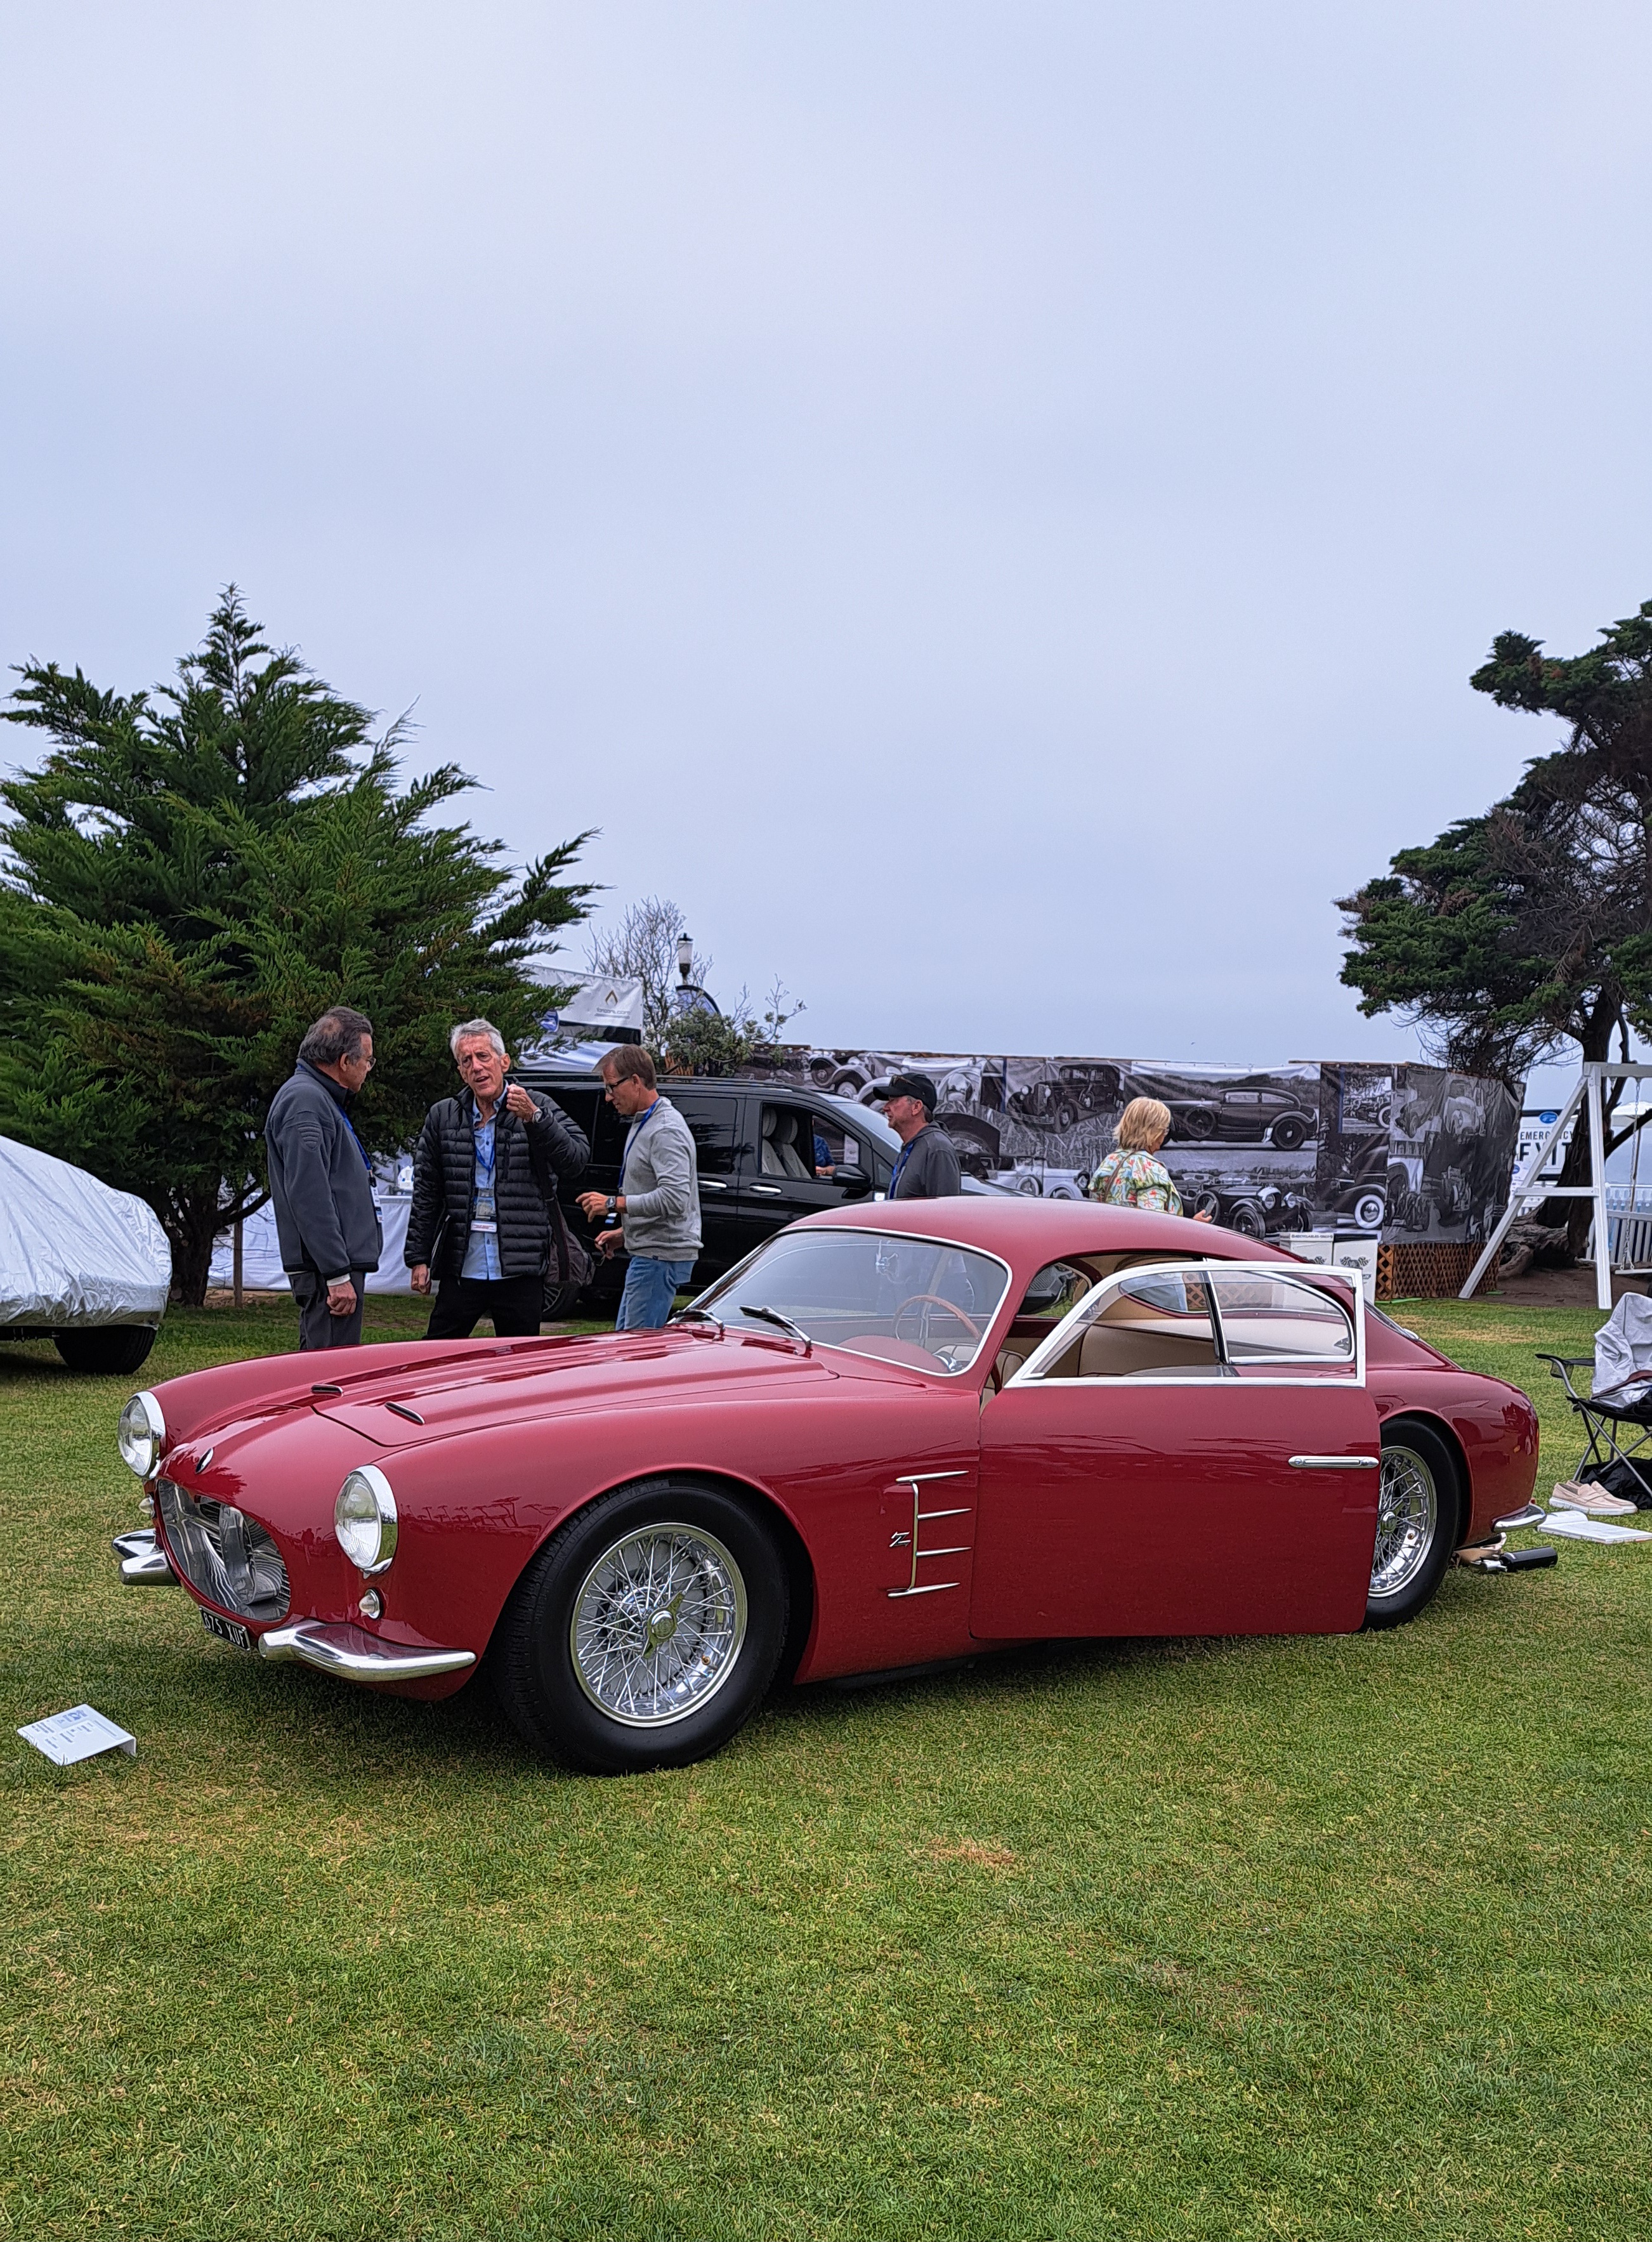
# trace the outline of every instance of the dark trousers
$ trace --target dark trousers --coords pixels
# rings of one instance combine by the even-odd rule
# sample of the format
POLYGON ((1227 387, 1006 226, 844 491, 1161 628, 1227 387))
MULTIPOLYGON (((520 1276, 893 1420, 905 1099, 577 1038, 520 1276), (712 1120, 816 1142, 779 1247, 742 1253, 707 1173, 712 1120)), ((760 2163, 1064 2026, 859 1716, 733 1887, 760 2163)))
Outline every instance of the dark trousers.
POLYGON ((327 1285, 318 1274, 309 1271, 290 1272, 291 1287, 299 1312, 299 1351, 319 1351, 360 1343, 365 1296, 366 1271, 351 1271, 350 1279, 356 1292, 356 1306, 348 1316, 332 1316, 327 1306, 327 1285))
POLYGON ((535 1275, 501 1280, 453 1279, 440 1281, 426 1335, 431 1339, 470 1336, 479 1320, 491 1318, 497 1337, 537 1336, 541 1326, 543 1279, 535 1275))

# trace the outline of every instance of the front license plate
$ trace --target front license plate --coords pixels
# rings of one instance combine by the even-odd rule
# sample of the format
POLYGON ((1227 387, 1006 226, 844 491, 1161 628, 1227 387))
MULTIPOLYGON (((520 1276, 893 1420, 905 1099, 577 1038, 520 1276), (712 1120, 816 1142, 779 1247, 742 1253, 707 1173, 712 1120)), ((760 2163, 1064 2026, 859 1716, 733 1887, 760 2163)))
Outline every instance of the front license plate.
POLYGON ((227 1619, 204 1607, 198 1607, 205 1630, 216 1637, 241 1649, 249 1650, 252 1648, 252 1640, 249 1628, 241 1623, 227 1619))

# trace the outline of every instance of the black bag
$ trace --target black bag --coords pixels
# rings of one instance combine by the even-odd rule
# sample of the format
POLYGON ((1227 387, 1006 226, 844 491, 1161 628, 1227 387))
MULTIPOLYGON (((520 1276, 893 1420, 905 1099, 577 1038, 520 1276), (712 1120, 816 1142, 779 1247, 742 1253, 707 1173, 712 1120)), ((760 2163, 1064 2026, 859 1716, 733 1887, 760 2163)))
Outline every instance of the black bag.
POLYGON ((1578 1483, 1600 1486, 1606 1493, 1635 1503, 1639 1509, 1652 1509, 1652 1453, 1633 1465, 1620 1458, 1585 1466, 1575 1474, 1578 1483))
POLYGON ((593 1275, 594 1265, 590 1252, 570 1231, 560 1202, 556 1173, 538 1154, 529 1138, 530 1157, 550 1226, 550 1247, 542 1282, 541 1319, 552 1321, 571 1313, 593 1275))
POLYGON ((554 1192, 546 1198, 551 1230, 551 1251, 544 1277, 541 1311, 543 1320, 554 1320, 572 1312, 594 1273, 594 1260, 583 1244, 571 1233, 558 1199, 554 1192))

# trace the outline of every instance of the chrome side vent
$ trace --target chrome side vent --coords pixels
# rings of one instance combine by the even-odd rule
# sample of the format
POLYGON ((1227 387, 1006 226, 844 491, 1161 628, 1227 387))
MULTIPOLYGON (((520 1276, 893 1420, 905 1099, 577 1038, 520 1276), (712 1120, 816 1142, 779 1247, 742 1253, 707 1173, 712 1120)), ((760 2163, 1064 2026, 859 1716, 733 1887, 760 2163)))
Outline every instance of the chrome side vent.
POLYGON ((278 1546, 264 1527, 232 1506, 192 1495, 171 1480, 162 1478, 158 1486, 158 1511, 168 1554, 190 1585, 213 1604, 249 1619, 272 1622, 285 1616, 290 1603, 290 1581, 278 1546))

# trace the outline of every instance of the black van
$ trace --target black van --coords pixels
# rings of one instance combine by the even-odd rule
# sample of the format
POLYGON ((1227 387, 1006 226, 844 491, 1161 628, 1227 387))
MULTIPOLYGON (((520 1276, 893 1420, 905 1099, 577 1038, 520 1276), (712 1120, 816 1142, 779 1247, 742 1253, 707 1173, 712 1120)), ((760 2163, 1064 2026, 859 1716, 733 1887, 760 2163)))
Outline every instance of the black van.
MULTIPOLYGON (((872 1109, 823 1091, 737 1077, 679 1079, 663 1076, 659 1089, 688 1122, 696 1143, 703 1247, 691 1281, 697 1289, 733 1266, 775 1232, 806 1213, 884 1195, 901 1144, 886 1122, 872 1109)), ((617 1192, 626 1126, 605 1099, 601 1082, 589 1070, 570 1071, 542 1060, 514 1070, 523 1085, 554 1098, 585 1133, 592 1146, 591 1164, 577 1179, 561 1185, 561 1201, 573 1235, 588 1243, 594 1233, 575 1202, 583 1191, 617 1192)), ((625 1260, 620 1256, 600 1263, 586 1299, 601 1308, 615 1306, 624 1281, 625 1260)), ((572 1299, 556 1303, 558 1313, 573 1310, 572 1299)))

